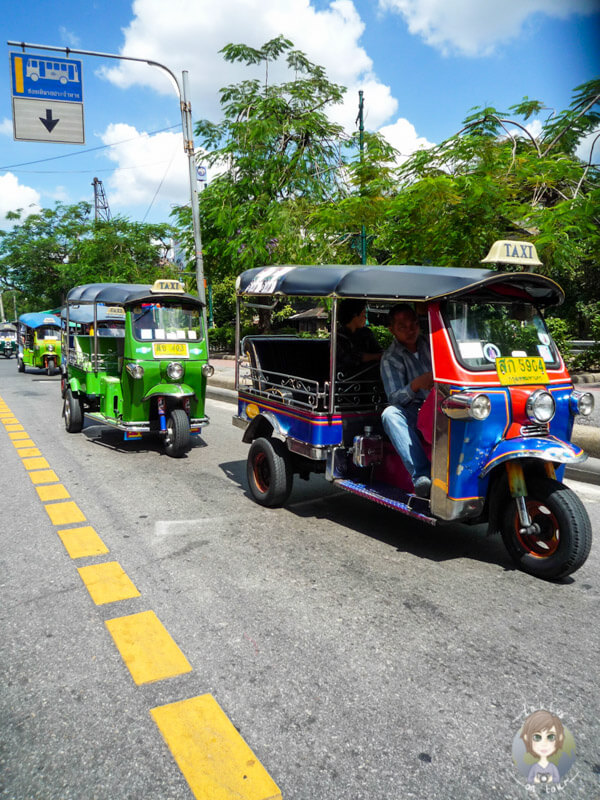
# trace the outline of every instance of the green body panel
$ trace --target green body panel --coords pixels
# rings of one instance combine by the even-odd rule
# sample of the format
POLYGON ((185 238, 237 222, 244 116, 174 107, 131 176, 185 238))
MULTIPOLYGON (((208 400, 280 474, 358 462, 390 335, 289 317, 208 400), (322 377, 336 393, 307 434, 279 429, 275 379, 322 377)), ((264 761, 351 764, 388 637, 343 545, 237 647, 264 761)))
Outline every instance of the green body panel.
POLYGON ((71 389, 75 392, 74 383, 78 385, 77 391, 98 403, 100 413, 111 419, 119 418, 123 422, 146 422, 157 417, 155 397, 161 396, 173 399, 167 403, 179 407, 181 395, 190 395, 190 418, 203 418, 205 414, 206 379, 201 368, 208 362, 207 341, 188 342, 188 359, 177 356, 155 359, 151 342, 141 342, 132 337, 131 312, 126 310, 125 338, 97 337, 97 370, 94 369, 94 337, 70 333, 70 345, 76 363, 69 363, 68 368, 71 389), (167 375, 166 368, 174 360, 184 366, 184 375, 178 380, 171 380, 167 375), (128 364, 139 364, 145 370, 142 379, 134 379, 126 369, 128 364))
POLYGON ((22 359, 25 366, 34 368, 45 369, 48 358, 54 358, 57 369, 61 364, 61 344, 59 339, 54 341, 42 340, 38 342, 36 333, 34 335, 34 342, 33 349, 23 346, 22 351, 22 359))

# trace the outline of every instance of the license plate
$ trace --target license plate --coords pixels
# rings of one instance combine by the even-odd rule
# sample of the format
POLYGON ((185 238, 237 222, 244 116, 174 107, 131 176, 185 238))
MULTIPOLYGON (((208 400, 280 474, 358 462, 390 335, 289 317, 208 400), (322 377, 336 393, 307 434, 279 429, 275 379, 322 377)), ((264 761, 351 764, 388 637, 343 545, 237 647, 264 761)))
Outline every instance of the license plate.
POLYGON ((152 345, 154 358, 189 358, 188 345, 186 342, 154 342, 152 345))
POLYGON ((544 362, 541 357, 504 357, 496 359, 496 369, 501 385, 533 384, 548 383, 549 381, 544 362))

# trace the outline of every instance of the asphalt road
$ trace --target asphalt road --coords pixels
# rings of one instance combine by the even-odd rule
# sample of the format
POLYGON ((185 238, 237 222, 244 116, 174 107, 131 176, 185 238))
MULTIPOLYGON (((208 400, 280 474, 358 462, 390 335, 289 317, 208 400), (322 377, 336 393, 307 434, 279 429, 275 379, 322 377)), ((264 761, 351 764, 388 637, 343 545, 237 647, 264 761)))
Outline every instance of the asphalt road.
MULTIPOLYGON (((118 433, 93 426, 74 436, 64 432, 58 379, 32 373, 18 375, 14 360, 0 362, 0 394, 84 514, 109 550, 108 554, 70 558, 11 439, 0 429, 2 475, 0 649, 3 688, 0 697, 0 796, 14 800, 173 800, 204 796, 191 789, 152 719, 150 710, 210 693, 287 800, 355 800, 525 798, 532 795, 512 761, 512 743, 527 713, 545 707, 558 714, 576 741, 576 759, 560 786, 562 798, 600 798, 600 703, 598 694, 600 563, 598 535, 587 563, 564 583, 547 583, 514 570, 500 540, 486 538, 484 529, 459 526, 428 528, 335 490, 318 478, 296 484, 287 508, 267 511, 250 501, 245 484, 246 447, 231 422, 231 404, 209 400, 211 423, 185 459, 169 459, 153 441, 123 443, 118 433), (154 612, 189 662, 190 671, 137 686, 104 623, 144 611, 154 612), (109 561, 119 563, 140 595, 96 606, 77 570, 109 561)), ((572 482, 589 511, 595 533, 600 530, 600 488, 572 482)))

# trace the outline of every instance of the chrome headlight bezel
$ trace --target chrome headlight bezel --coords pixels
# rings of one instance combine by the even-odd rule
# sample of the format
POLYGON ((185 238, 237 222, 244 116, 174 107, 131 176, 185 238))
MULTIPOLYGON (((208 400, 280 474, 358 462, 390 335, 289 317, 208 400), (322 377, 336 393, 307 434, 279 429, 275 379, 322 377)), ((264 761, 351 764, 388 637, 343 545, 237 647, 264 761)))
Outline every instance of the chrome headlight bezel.
POLYGON ((570 396, 570 405, 573 415, 590 416, 593 411, 595 406, 595 402, 593 394, 590 392, 582 392, 575 389, 570 396))
POLYGON ((207 378, 211 377, 214 373, 214 367, 207 363, 202 366, 202 372, 203 376, 207 378))
POLYGON ((556 411, 556 404, 553 396, 547 391, 543 389, 538 389, 529 396, 526 402, 526 414, 531 422, 541 424, 549 423, 554 418, 556 411))
POLYGON ((171 362, 167 365, 166 372, 168 378, 175 381, 180 381, 184 374, 184 366, 179 362, 171 362))
POLYGON ((442 402, 441 407, 444 414, 451 419, 463 420, 472 419, 479 421, 485 420, 491 412, 491 402, 488 396, 484 393, 470 391, 466 391, 451 395, 442 402))
POLYGON ((136 363, 129 363, 125 366, 128 373, 133 379, 138 380, 142 379, 144 375, 144 369, 140 364, 136 363))

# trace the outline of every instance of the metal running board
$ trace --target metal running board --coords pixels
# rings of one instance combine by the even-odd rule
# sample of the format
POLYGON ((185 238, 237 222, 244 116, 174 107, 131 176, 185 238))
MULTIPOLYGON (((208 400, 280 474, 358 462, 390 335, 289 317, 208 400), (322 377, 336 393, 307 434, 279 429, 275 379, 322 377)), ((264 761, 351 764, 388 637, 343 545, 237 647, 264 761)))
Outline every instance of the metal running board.
POLYGON ((432 526, 437 524, 437 519, 430 515, 429 501, 383 483, 376 483, 368 485, 347 479, 336 479, 333 483, 340 488, 351 493, 365 498, 419 520, 432 526))

